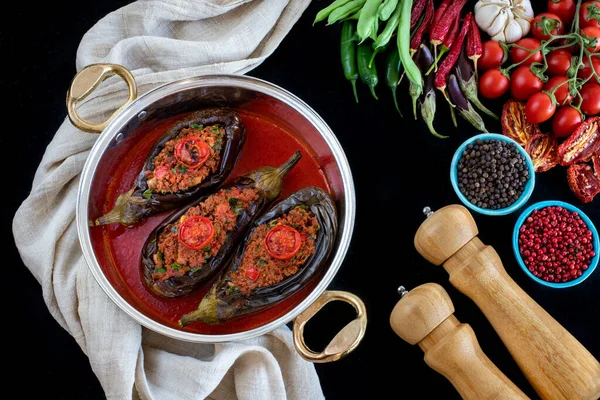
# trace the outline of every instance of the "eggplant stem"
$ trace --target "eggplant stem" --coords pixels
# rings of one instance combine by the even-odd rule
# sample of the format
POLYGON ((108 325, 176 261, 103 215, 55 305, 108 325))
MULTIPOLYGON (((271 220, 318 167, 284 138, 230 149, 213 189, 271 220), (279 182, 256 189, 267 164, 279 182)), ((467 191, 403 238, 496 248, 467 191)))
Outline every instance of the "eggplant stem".
POLYGON ((217 315, 217 306, 220 300, 216 297, 216 286, 213 286, 210 291, 201 301, 197 309, 189 313, 184 314, 179 320, 178 322, 181 327, 184 327, 194 322, 201 321, 208 324, 214 325, 220 322, 217 315))
POLYGON ((434 62, 430 67, 425 74, 426 76, 430 74, 435 67, 436 72, 437 70, 437 64, 438 62, 441 58, 448 50, 444 47, 436 57, 434 60, 434 62))
POLYGON ((296 150, 294 154, 283 164, 279 167, 277 169, 277 175, 282 177, 286 175, 290 172, 292 168, 296 165, 301 158, 302 156, 300 151, 296 150))
POLYGON ((356 80, 355 79, 350 81, 352 86, 355 99, 356 103, 359 103, 357 92, 356 84, 356 80))
POLYGON ((427 126, 431 134, 438 138, 444 139, 449 138, 449 136, 445 136, 438 133, 436 131, 433 125, 433 121, 429 120, 425 120, 427 126))
POLYGON ((97 226, 118 223, 125 225, 131 225, 138 221, 143 215, 134 215, 133 210, 128 210, 129 206, 136 205, 141 206, 149 200, 132 196, 134 189, 131 189, 127 192, 119 195, 112 210, 106 214, 98 218, 94 222, 90 221, 90 226, 97 226), (127 215, 128 212, 133 215, 127 215))

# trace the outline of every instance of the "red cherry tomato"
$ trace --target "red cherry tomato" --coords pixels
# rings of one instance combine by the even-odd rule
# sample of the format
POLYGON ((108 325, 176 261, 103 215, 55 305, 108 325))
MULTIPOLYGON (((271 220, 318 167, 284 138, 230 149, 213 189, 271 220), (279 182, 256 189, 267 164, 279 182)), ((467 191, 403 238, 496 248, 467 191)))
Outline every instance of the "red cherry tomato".
POLYGON ((578 110, 573 107, 569 106, 565 106, 558 109, 555 114, 552 120, 552 130, 554 134, 557 138, 561 138, 569 136, 579 125, 582 121, 582 117, 578 110))
POLYGON ((246 269, 245 274, 246 277, 253 281, 256 281, 260 275, 260 272, 256 269, 252 267, 248 267, 250 268, 246 269))
POLYGON ((531 26, 532 35, 539 40, 548 40, 550 36, 543 33, 543 27, 547 26, 550 31, 550 35, 561 35, 564 29, 564 25, 562 21, 556 14, 550 13, 541 13, 533 19, 531 26))
POLYGON ((549 0, 548 2, 547 11, 550 13, 556 14, 561 20, 564 24, 569 25, 573 20, 576 10, 576 6, 575 1, 571 0, 549 0))
POLYGON ((592 66, 594 71, 598 74, 600 74, 600 56, 596 55, 592 55, 592 56, 588 58, 588 56, 584 55, 582 62, 584 66, 578 70, 578 77, 583 79, 587 79, 592 73, 592 68, 590 68, 590 65, 589 58, 593 59, 592 60, 592 66))
POLYGON ((170 174, 171 171, 170 171, 169 167, 163 165, 158 167, 154 170, 154 176, 159 180, 165 177, 170 174))
POLYGON ((595 115, 600 114, 600 84, 593 82, 588 82, 581 88, 579 93, 582 97, 581 111, 585 113, 587 116, 591 116, 595 115))
POLYGON ((522 47, 527 49, 532 50, 538 49, 541 45, 540 41, 534 38, 525 38, 519 40, 515 43, 516 47, 511 47, 510 53, 511 59, 513 63, 518 63, 526 59, 522 65, 530 65, 535 62, 541 62, 543 58, 540 50, 539 50, 532 54, 532 53, 528 51, 521 48, 522 47))
POLYGON ((496 41, 492 40, 485 41, 482 46, 482 54, 478 61, 478 69, 482 71, 486 71, 491 69, 495 69, 501 66, 505 60, 506 56, 504 50, 500 44, 496 41))
POLYGON ((549 92, 553 89, 558 86, 554 94, 557 101, 558 105, 564 105, 569 103, 573 100, 573 96, 570 92, 569 87, 568 78, 563 76, 557 76, 549 79, 544 86, 544 90, 549 92))
POLYGON ((300 233, 295 229, 286 225, 277 225, 268 232, 265 238, 265 247, 269 255, 274 258, 280 260, 286 260, 295 256, 301 248, 302 240, 300 233))
POLYGON ((192 250, 199 250, 205 247, 211 243, 214 237, 214 228, 212 223, 208 218, 201 216, 191 216, 193 217, 188 217, 180 224, 178 236, 178 241, 184 246, 192 250))
POLYGON ((196 169, 202 166, 207 161, 211 154, 211 149, 200 137, 192 135, 188 135, 179 140, 176 144, 174 154, 178 162, 191 169, 196 169))
POLYGON ((564 49, 560 49, 550 52, 546 57, 547 64, 548 66, 547 73, 552 76, 565 76, 567 72, 571 65, 572 54, 568 51, 564 49))
POLYGON ((590 26, 600 27, 600 1, 586 1, 581 5, 580 9, 580 13, 579 26, 583 28, 590 26))
POLYGON ((525 111, 527 118, 529 122, 534 124, 539 123, 546 121, 552 117, 556 109, 556 105, 552 101, 550 97, 547 93, 543 92, 539 92, 532 95, 528 100, 525 107, 525 111))
POLYGON ((509 87, 510 82, 508 77, 503 74, 500 70, 496 69, 490 69, 481 76, 479 80, 479 91, 482 96, 486 98, 491 99, 497 98, 501 96, 506 93, 509 87))
POLYGON ((591 52, 598 52, 600 49, 600 27, 593 26, 589 26, 582 29, 582 33, 581 36, 586 40, 591 40, 589 47, 586 49, 591 52))
POLYGON ((511 95, 515 100, 524 101, 530 98, 534 94, 541 91, 543 87, 543 82, 530 70, 529 66, 520 66, 512 73, 510 81, 510 87, 511 95))

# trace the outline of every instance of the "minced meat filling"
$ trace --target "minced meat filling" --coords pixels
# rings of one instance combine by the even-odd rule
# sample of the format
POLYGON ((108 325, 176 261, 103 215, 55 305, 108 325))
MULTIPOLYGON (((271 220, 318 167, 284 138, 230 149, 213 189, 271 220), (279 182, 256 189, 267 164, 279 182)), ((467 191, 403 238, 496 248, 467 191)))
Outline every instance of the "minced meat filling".
POLYGON ((205 126, 192 124, 190 129, 182 129, 179 135, 173 139, 166 142, 163 149, 153 159, 153 169, 145 171, 148 187, 148 196, 153 192, 158 193, 172 193, 185 190, 191 187, 199 184, 208 176, 217 171, 221 158, 221 153, 223 142, 224 128, 219 125, 205 126), (178 141, 187 136, 197 136, 210 147, 211 154, 203 165, 196 169, 189 168, 179 162, 175 155, 175 147, 178 141))
POLYGON ((258 194, 256 189, 247 188, 241 189, 235 187, 227 189, 222 189, 199 204, 191 208, 176 222, 166 226, 160 234, 158 240, 158 250, 154 257, 155 268, 152 279, 159 280, 164 280, 174 276, 179 276, 189 273, 193 273, 202 268, 205 263, 217 254, 225 241, 228 233, 233 230, 236 224, 238 214, 245 209, 254 201, 258 199, 258 194), (201 216, 208 218, 212 222, 214 230, 214 236, 210 244, 199 250, 191 250, 178 241, 179 227, 186 217, 201 216))
POLYGON ((239 291, 248 296, 254 288, 269 286, 276 284, 288 277, 296 274, 305 262, 315 251, 315 242, 317 232, 320 228, 318 221, 312 212, 304 206, 297 206, 282 216, 258 227, 254 230, 246 245, 240 267, 231 274, 227 289, 228 293, 239 291), (297 230, 302 238, 302 243, 297 255, 287 260, 279 260, 270 256, 265 246, 265 239, 269 230, 280 224, 287 225, 297 230))

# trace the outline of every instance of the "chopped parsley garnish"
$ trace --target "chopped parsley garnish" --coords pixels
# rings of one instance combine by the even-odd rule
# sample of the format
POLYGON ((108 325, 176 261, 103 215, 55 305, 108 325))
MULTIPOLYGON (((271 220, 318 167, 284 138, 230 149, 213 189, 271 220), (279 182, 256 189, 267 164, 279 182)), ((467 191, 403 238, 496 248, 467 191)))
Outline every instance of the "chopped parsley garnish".
POLYGON ((266 261, 262 259, 258 259, 257 261, 258 263, 261 267, 265 267, 267 264, 267 262, 266 261))
POLYGON ((221 144, 219 143, 217 143, 212 147, 216 150, 221 150, 222 148, 221 144))
POLYGON ((205 127, 201 124, 194 124, 196 123, 190 125, 191 130, 192 129, 201 130, 205 127))
POLYGON ((178 173, 176 172, 178 171, 174 168, 171 168, 171 172, 174 174, 178 173))
POLYGON ((144 197, 142 198, 148 199, 152 196, 153 192, 152 189, 148 188, 148 189, 144 191, 142 195, 144 197))
POLYGON ((212 133, 217 134, 217 135, 220 134, 220 130, 218 126, 212 126, 211 129, 212 133))
POLYGON ((166 269, 164 268, 159 268, 156 270, 156 274, 157 273, 161 274, 166 273, 166 269))
POLYGON ((200 267, 193 267, 195 268, 191 268, 190 273, 194 273, 200 270, 202 268, 200 267))
POLYGON ((202 251, 207 252, 211 250, 211 246, 209 245, 208 245, 201 249, 202 251))
POLYGON ((296 206, 304 210, 307 210, 308 207, 306 205, 303 204, 296 206))
POLYGON ((230 197, 229 202, 230 207, 234 208, 238 205, 240 200, 237 198, 231 198, 230 197))
POLYGON ((162 252, 158 252, 157 255, 157 259, 158 257, 159 261, 164 263, 164 256, 162 252))
POLYGON ((273 220, 269 222, 269 227, 271 228, 275 228, 273 227, 277 226, 278 222, 275 220, 273 220))
POLYGON ((321 228, 320 224, 317 224, 316 229, 318 230, 322 229, 321 228))
POLYGON ((178 233, 178 227, 174 225, 170 227, 170 231, 176 233, 178 233))
POLYGON ((234 210, 234 214, 237 215, 243 210, 243 207, 236 207, 234 210))
POLYGON ((182 267, 183 266, 177 263, 173 263, 169 266, 173 269, 176 270, 180 270, 182 267))
POLYGON ((186 166, 182 165, 178 165, 178 167, 177 167, 182 174, 186 172, 187 172, 188 168, 186 166))

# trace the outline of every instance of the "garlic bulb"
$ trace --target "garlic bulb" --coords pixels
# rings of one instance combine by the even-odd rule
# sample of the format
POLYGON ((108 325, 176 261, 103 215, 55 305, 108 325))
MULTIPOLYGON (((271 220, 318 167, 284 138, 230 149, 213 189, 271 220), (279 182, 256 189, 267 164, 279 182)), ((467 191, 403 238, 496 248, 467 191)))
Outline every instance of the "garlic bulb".
POLYGON ((533 10, 529 0, 479 0, 475 6, 475 20, 480 29, 486 32, 490 36, 492 40, 510 43, 517 41, 529 33, 531 22, 534 16, 533 10))

